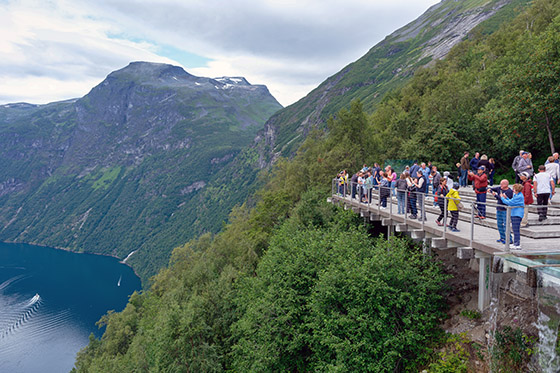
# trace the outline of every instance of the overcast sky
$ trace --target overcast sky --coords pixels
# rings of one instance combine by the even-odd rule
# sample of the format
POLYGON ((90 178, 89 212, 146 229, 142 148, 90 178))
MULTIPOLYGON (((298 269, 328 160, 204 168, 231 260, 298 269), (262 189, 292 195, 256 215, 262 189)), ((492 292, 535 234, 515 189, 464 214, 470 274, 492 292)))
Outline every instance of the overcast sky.
POLYGON ((191 74, 204 77, 243 76, 252 84, 265 84, 282 105, 286 106, 300 99, 326 79, 363 55, 386 36, 419 16, 438 0, 157 0, 0 0, 0 104, 17 102, 44 103, 84 96, 111 72, 125 66, 132 61, 163 62, 181 66, 191 74))

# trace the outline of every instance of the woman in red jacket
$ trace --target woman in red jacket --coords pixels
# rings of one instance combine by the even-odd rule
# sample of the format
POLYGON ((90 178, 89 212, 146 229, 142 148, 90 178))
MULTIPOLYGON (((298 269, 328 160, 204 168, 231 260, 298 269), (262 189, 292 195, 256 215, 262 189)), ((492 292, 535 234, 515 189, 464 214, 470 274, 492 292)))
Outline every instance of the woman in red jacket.
POLYGON ((533 186, 527 172, 521 172, 519 176, 522 182, 523 188, 522 193, 524 197, 524 214, 523 218, 521 222, 521 227, 525 227, 529 225, 528 222, 528 210, 529 206, 534 202, 533 197, 533 186))

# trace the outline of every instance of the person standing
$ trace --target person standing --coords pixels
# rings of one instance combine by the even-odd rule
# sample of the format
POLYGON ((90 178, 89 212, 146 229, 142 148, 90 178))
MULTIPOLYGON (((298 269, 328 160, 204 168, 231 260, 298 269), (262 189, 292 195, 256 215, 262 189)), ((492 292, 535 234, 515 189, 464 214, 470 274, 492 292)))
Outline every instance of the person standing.
POLYGON ((515 173, 516 177, 515 182, 516 180, 516 183, 520 182, 520 177, 517 171, 518 166, 519 162, 522 158, 522 154, 524 153, 524 150, 520 150, 519 153, 519 155, 515 157, 512 163, 512 167, 515 173))
POLYGON ((400 175, 400 177, 396 182, 397 197, 398 205, 398 214, 405 214, 406 212, 405 201, 405 193, 407 192, 407 188, 406 175, 404 172, 400 175))
POLYGON ((522 193, 524 197, 524 214, 523 218, 521 222, 521 227, 525 227, 529 225, 528 222, 528 214, 529 206, 534 202, 533 195, 533 186, 527 172, 522 172, 520 175, 520 180, 521 178, 523 188, 522 193))
MULTIPOLYGON (((539 167, 539 173, 534 176, 533 181, 534 189, 534 193, 537 199, 537 205, 544 206, 548 205, 548 201, 550 196, 555 194, 554 183, 552 177, 547 173, 544 164, 539 167), (552 193, 551 190, 551 186, 552 188, 552 193)), ((539 207, 538 210, 539 217, 539 221, 547 220, 547 207, 539 207)))
MULTIPOLYGON (((502 179, 499 186, 491 188, 489 190, 497 200, 498 206, 496 207, 497 221, 497 227, 499 232, 500 238, 496 241, 505 245, 506 237, 506 231, 507 211, 501 197, 502 193, 508 198, 513 198, 513 191, 509 187, 509 181, 506 179, 502 179)), ((510 241, 511 243, 511 236, 510 241)))
POLYGON ((478 163, 478 167, 483 166, 485 167, 485 172, 487 176, 489 175, 490 163, 486 154, 482 154, 478 163))
POLYGON ((458 204, 461 199, 458 191, 459 187, 459 183, 455 182, 452 187, 449 191, 446 196, 448 198, 447 209, 451 214, 451 218, 450 222, 448 226, 452 232, 461 232, 457 229, 457 225, 459 217, 459 211, 458 204))
POLYGON ((521 184, 513 184, 513 197, 509 198, 503 193, 500 194, 500 198, 504 204, 510 206, 514 206, 511 210, 511 220, 513 235, 513 245, 510 246, 511 249, 517 250, 521 250, 520 241, 520 224, 523 216, 524 206, 524 198, 522 193, 523 187, 521 184))
POLYGON ((341 172, 343 172, 344 178, 343 195, 345 198, 348 193, 348 173, 346 169, 345 169, 341 172))
POLYGON ((351 178, 350 180, 351 188, 351 199, 355 199, 356 198, 357 184, 358 180, 358 176, 360 171, 354 173, 351 178))
POLYGON ((447 179, 447 186, 453 185, 453 180, 450 176, 450 172, 448 171, 444 171, 443 176, 443 177, 447 179))
POLYGON ((475 154, 475 157, 472 158, 469 164, 470 168, 471 171, 476 172, 478 168, 478 164, 480 160, 480 155, 477 151, 475 154))
POLYGON ((387 178, 391 192, 391 195, 394 196, 396 195, 395 189, 396 185, 397 176, 391 166, 387 166, 385 169, 386 178, 387 178))
MULTIPOLYGON (((431 170, 432 182, 432 188, 434 197, 436 196, 436 193, 440 184, 442 178, 440 173, 438 171, 436 166, 432 166, 431 170)), ((438 206, 436 199, 434 198, 434 202, 433 204, 434 206, 438 206)))
POLYGON ((379 193, 380 197, 380 201, 381 209, 386 209, 387 205, 387 199, 390 195, 390 187, 388 175, 384 171, 380 171, 379 187, 380 189, 379 193))
POLYGON ((364 202, 364 195, 363 197, 364 191, 364 186, 366 178, 364 172, 360 171, 358 174, 358 178, 357 187, 358 194, 360 198, 360 202, 364 202))
POLYGON ((378 163, 374 163, 374 165, 372 169, 373 183, 373 184, 376 190, 377 188, 377 187, 379 179, 379 173, 381 170, 381 169, 378 163))
POLYGON ((428 183, 423 173, 422 169, 417 170, 417 180, 415 184, 418 194, 417 195, 417 200, 418 210, 420 210, 420 215, 418 219, 421 221, 423 220, 425 221, 427 220, 426 216, 425 207, 424 201, 427 190, 428 183))
POLYGON ((467 177, 469 166, 470 163, 468 158, 469 154, 468 152, 465 152, 463 157, 461 158, 460 163, 460 168, 461 172, 459 176, 458 174, 459 179, 459 183, 461 187, 466 187, 467 185, 467 177))
POLYGON ((408 217, 411 219, 417 219, 417 204, 416 206, 417 194, 416 183, 415 178, 414 178, 409 175, 407 179, 407 187, 409 195, 408 202, 409 200, 408 207, 410 210, 411 215, 408 217))
POLYGON ((418 162, 416 161, 415 160, 413 164, 410 168, 410 175, 412 178, 416 178, 417 172, 418 171, 420 167, 418 166, 418 162))
POLYGON ((556 152, 552 154, 552 160, 550 160, 550 156, 545 163, 545 165, 552 162, 553 163, 560 164, 559 153, 556 152))
POLYGON ((520 177, 519 177, 521 172, 527 172, 529 175, 529 177, 532 177, 534 172, 533 171, 532 161, 530 160, 528 152, 523 152, 521 158, 517 164, 516 173, 517 177, 516 180, 519 179, 520 181, 520 177))
POLYGON ((347 182, 347 178, 345 176, 345 170, 341 170, 337 175, 338 183, 338 191, 337 191, 339 196, 345 196, 345 183, 347 182))
POLYGON ((545 165, 546 172, 550 174, 550 175, 554 181, 554 184, 558 184, 560 179, 560 166, 559 164, 554 162, 554 156, 549 156, 547 162, 545 165))
POLYGON ((438 205, 440 209, 440 214, 436 220, 436 224, 439 226, 443 226, 444 222, 442 223, 443 218, 444 220, 445 213, 444 215, 445 207, 445 198, 449 192, 449 188, 447 186, 447 178, 442 178, 439 183, 435 198, 436 198, 436 202, 438 205))
POLYGON ((425 164, 427 163, 421 163, 421 169, 422 173, 425 178, 426 186, 426 194, 429 193, 430 182, 431 170, 431 166, 429 167, 425 164))
POLYGON ((364 182, 364 193, 365 197, 364 198, 366 203, 371 203, 372 199, 371 200, 372 195, 372 191, 374 178, 373 177, 372 172, 368 170, 366 175, 367 175, 364 182))
POLYGON ((495 173, 495 162, 494 158, 490 158, 489 161, 489 168, 488 172, 489 184, 491 186, 493 186, 494 177, 495 173))
POLYGON ((487 178, 486 171, 484 166, 479 166, 476 174, 469 170, 468 179, 474 182, 473 183, 477 201, 477 205, 478 213, 477 217, 482 220, 486 218, 486 198, 488 183, 487 178))

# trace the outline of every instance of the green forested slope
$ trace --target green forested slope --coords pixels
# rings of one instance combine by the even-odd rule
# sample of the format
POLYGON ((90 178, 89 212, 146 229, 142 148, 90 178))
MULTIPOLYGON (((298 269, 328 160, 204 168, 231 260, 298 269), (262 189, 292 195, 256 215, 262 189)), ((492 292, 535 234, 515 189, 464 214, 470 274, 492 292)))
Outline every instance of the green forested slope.
POLYGON ((368 116, 358 100, 328 121, 328 134, 312 132, 291 161, 281 160, 265 178, 268 182, 258 194, 256 208, 236 208, 223 232, 214 237, 207 235, 175 249, 168 269, 160 271, 151 290, 133 296, 124 312, 107 315, 101 322, 108 327, 101 341, 93 340, 79 355, 75 370, 92 372, 125 371, 418 371, 427 366, 437 340, 442 306, 443 276, 437 265, 408 243, 397 239, 391 244, 369 237, 358 217, 325 203, 332 176, 343 167, 353 172, 363 164, 398 156, 417 157, 446 164, 465 148, 492 151, 503 159, 513 155, 519 146, 544 154, 550 152, 546 123, 555 142, 559 140, 560 0, 536 0, 531 8, 490 36, 481 35, 456 47, 445 61, 418 72, 408 85, 386 97, 373 115, 368 116))

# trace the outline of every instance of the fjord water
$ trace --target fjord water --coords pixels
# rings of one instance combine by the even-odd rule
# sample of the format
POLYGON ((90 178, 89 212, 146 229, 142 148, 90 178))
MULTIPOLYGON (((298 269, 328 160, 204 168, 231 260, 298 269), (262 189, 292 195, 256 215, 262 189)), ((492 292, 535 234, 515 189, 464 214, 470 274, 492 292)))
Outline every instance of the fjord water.
POLYGON ((130 295, 141 287, 140 280, 131 269, 114 258, 87 254, 78 254, 56 249, 20 244, 12 244, 0 243, 0 372, 68 372, 73 366, 77 352, 87 344, 89 336, 92 332, 99 338, 103 332, 94 324, 109 310, 119 311, 124 308, 130 295))

